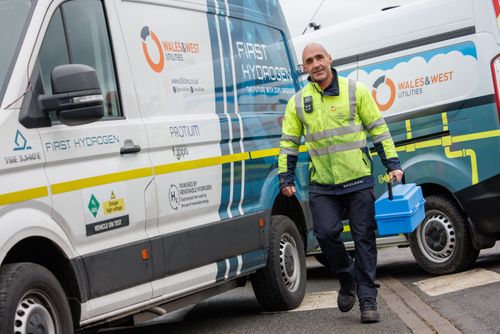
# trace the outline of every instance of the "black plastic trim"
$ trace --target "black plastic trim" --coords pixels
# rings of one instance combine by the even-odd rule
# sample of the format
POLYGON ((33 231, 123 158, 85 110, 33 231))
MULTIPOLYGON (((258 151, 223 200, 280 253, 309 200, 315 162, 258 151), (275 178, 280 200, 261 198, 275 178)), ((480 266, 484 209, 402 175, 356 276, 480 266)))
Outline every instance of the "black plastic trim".
MULTIPOLYGON (((431 134, 404 140, 393 143, 397 146, 402 146, 416 143, 434 139, 437 139, 450 135, 450 131, 441 131, 443 132, 439 132, 431 134)), ((371 151, 375 151, 373 148, 371 151)))
POLYGON ((482 181, 476 184, 461 190, 454 194, 464 209, 471 222, 480 233, 489 234, 500 233, 500 210, 498 205, 500 202, 500 174, 482 181))
POLYGON ((192 269, 218 261, 264 248, 261 238, 261 229, 258 224, 258 218, 270 219, 270 210, 225 220, 194 228, 105 250, 83 256, 72 260, 72 268, 85 268, 88 279, 82 280, 84 274, 79 270, 78 275, 82 297, 86 300, 103 296, 111 293, 159 279, 184 271, 192 269), (142 249, 148 249, 151 258, 144 261, 141 257, 142 249))

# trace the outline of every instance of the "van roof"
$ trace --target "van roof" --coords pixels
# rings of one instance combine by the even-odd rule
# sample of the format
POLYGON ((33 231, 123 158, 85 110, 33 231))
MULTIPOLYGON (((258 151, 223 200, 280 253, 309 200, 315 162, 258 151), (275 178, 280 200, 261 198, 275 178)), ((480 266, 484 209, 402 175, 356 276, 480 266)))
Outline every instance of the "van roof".
POLYGON ((425 0, 398 7, 334 25, 299 36, 292 40, 299 60, 304 46, 311 42, 322 43, 335 59, 358 56, 371 51, 373 57, 373 50, 381 49, 432 36, 474 28, 473 6, 471 0, 425 0))
MULTIPOLYGON (((209 1, 205 0, 174 0, 170 2, 184 3, 199 8, 208 8, 208 12, 213 13, 229 13, 231 17, 234 17, 267 25, 284 31, 288 34, 288 28, 279 1, 273 0, 227 0, 227 8, 226 5, 226 1, 213 0, 209 1)), ((157 3, 157 1, 150 1, 153 3, 157 3)))

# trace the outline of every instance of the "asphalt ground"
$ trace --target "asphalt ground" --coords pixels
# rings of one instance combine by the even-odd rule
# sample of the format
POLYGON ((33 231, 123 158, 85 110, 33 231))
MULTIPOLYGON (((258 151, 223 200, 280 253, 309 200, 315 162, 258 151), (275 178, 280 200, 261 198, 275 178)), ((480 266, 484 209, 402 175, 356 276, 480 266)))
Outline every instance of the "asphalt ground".
POLYGON ((100 330, 104 333, 140 333, 147 334, 170 333, 326 333, 478 333, 500 333, 500 243, 495 248, 482 251, 475 267, 464 273, 437 277, 427 274, 417 265, 408 248, 400 249, 395 247, 379 250, 379 261, 377 278, 381 285, 378 300, 381 322, 374 324, 361 324, 359 320, 360 314, 358 305, 348 313, 341 313, 336 306, 336 298, 339 285, 333 274, 313 258, 307 258, 307 272, 308 278, 306 299, 297 310, 273 313, 262 312, 255 298, 250 284, 211 298, 196 305, 188 307, 155 319, 148 323, 132 327, 100 330))

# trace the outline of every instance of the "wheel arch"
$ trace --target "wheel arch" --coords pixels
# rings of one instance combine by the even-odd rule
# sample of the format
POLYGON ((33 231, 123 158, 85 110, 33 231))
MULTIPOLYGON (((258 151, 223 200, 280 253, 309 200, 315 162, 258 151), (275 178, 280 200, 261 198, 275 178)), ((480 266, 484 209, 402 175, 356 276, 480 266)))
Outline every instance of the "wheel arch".
POLYGON ((437 195, 444 195, 448 197, 465 213, 464 207, 454 193, 459 190, 454 182, 454 181, 467 179, 467 175, 463 169, 448 161, 443 161, 441 156, 430 155, 425 157, 427 160, 412 158, 405 162, 403 166, 406 182, 415 183, 421 187, 424 196, 437 195), (441 171, 441 173, 428 173, 429 169, 432 170, 441 171))
POLYGON ((78 270, 59 247, 51 240, 43 237, 33 236, 24 239, 15 244, 7 253, 1 265, 8 264, 26 262, 34 263, 44 267, 52 273, 57 279, 61 285, 67 297, 75 324, 80 319, 81 311, 81 306, 82 300, 87 300, 87 295, 84 289, 82 289, 83 283, 77 277, 76 271, 78 270))
POLYGON ((440 184, 434 183, 423 183, 419 184, 422 190, 424 197, 427 196, 434 195, 443 194, 450 197, 454 199, 457 204, 459 204, 459 203, 453 195, 451 191, 450 191, 444 186, 440 184))
MULTIPOLYGON (((448 198, 453 201, 466 217, 468 216, 460 200, 448 189, 444 186, 436 183, 424 183, 420 184, 424 197, 434 195, 444 195, 448 198)), ((474 247, 477 249, 492 247, 491 242, 483 243, 482 239, 478 239, 479 233, 473 225, 473 223, 467 218, 468 223, 466 227, 473 238, 474 247)), ((486 241, 490 241, 489 239, 486 241)))
POLYGON ((281 215, 289 217, 295 224, 301 236, 305 249, 307 251, 308 235, 308 229, 303 207, 299 201, 295 196, 289 198, 281 194, 278 194, 275 199, 272 209, 271 214, 274 215, 281 215))
POLYGON ((55 222, 47 213, 34 209, 23 208, 5 213, 0 219, 2 230, 0 237, 0 262, 2 266, 6 264, 25 262, 35 263, 44 267, 48 270, 57 278, 64 290, 68 299, 75 324, 79 321, 81 312, 81 303, 88 300, 88 290, 85 271, 84 267, 72 246, 71 242, 60 225, 55 222))
MULTIPOLYGON (((430 194, 445 193, 454 197, 453 193, 471 184, 472 180, 470 173, 465 166, 452 159, 443 158, 442 154, 432 153, 416 155, 404 161, 402 166, 405 174, 405 178, 407 182, 415 183, 421 186, 423 191, 425 186, 430 194)), ((453 199, 458 203, 457 198, 453 199)))
POLYGON ((448 197, 454 201, 464 213, 466 213, 462 204, 454 195, 455 192, 467 185, 467 182, 472 182, 471 177, 464 166, 451 159, 444 159, 442 155, 434 153, 429 153, 422 156, 416 155, 405 161, 402 166, 404 170, 406 182, 415 183, 421 187, 424 197, 426 196, 442 194, 448 197), (457 179, 461 183, 457 184, 457 179))
MULTIPOLYGON (((433 195, 443 195, 454 202, 466 217, 467 215, 462 204, 456 196, 448 189, 444 186, 440 184, 436 183, 424 183, 419 185, 422 189, 423 195, 425 197, 433 195)), ((474 236, 477 232, 471 224, 470 219, 468 224, 465 225, 469 233, 473 238, 475 248, 480 249, 481 247, 477 245, 474 236)))
MULTIPOLYGON (((299 198, 305 197, 306 192, 299 189, 297 189, 298 193, 296 196, 289 198, 281 194, 278 181, 278 170, 274 169, 268 176, 262 188, 261 206, 271 208, 271 215, 283 215, 289 217, 295 224, 300 234, 306 251, 308 250, 308 245, 312 243, 308 235, 309 227, 306 220, 308 209, 303 203, 308 203, 306 202, 301 202, 299 198)), ((312 228, 312 222, 310 225, 312 228)))

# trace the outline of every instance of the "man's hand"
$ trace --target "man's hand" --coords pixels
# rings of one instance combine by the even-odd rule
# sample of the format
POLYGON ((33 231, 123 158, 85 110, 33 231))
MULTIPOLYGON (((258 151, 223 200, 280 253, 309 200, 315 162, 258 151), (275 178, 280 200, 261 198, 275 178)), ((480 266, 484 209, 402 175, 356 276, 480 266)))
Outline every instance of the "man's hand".
POLYGON ((282 194, 288 197, 293 197, 296 191, 295 186, 291 185, 292 186, 287 186, 281 189, 282 194))
POLYGON ((389 171, 389 175, 388 173, 390 180, 391 180, 395 179, 397 182, 401 182, 403 175, 403 171, 401 170, 394 170, 390 172, 389 171))

